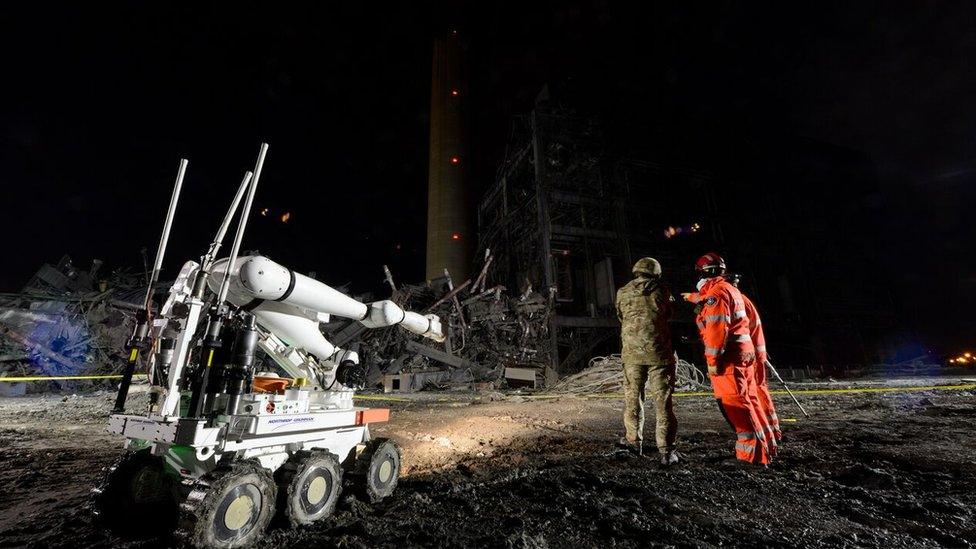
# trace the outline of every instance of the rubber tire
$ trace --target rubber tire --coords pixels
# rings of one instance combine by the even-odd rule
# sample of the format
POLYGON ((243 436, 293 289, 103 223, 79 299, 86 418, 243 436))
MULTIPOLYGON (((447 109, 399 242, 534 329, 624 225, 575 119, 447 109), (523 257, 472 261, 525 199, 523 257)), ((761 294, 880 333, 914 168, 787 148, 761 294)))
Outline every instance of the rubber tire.
POLYGON ((134 452, 126 452, 113 464, 105 469, 105 476, 101 484, 94 490, 92 503, 97 522, 120 534, 127 535, 152 536, 171 532, 176 525, 179 513, 179 481, 166 473, 163 459, 153 455, 146 449, 134 452))
POLYGON ((275 474, 278 486, 279 509, 291 526, 296 527, 310 524, 331 517, 334 512, 342 490, 342 470, 338 458, 333 454, 324 450, 303 450, 295 453, 275 474), (324 504, 311 514, 308 513, 308 500, 305 496, 309 485, 307 478, 316 468, 327 472, 328 489, 323 499, 324 504))
POLYGON ((244 547, 252 544, 261 538, 274 515, 277 487, 270 472, 255 461, 248 460, 221 466, 197 480, 181 507, 180 534, 185 541, 194 546, 223 548, 244 547), (234 489, 242 490, 248 485, 252 485, 261 498, 259 513, 244 534, 228 538, 219 535, 216 526, 221 505, 234 489))
POLYGON ((378 502, 390 496, 397 486, 401 465, 401 455, 399 447, 394 441, 384 438, 378 438, 369 441, 364 449, 357 458, 355 472, 357 492, 365 499, 372 503, 378 502), (389 477, 385 482, 381 477, 383 463, 391 463, 392 471, 387 471, 389 477))

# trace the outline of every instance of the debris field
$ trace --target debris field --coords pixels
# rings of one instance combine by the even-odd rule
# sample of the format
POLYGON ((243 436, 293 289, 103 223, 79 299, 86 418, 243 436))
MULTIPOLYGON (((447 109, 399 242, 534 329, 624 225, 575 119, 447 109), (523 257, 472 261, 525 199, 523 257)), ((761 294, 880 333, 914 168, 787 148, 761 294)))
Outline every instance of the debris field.
MULTIPOLYGON (((333 518, 299 530, 273 525, 264 543, 282 546, 396 547, 426 545, 457 547, 672 546, 735 546, 968 547, 976 541, 976 439, 973 426, 976 410, 973 387, 951 390, 904 390, 890 382, 858 385, 899 389, 891 392, 800 394, 811 417, 797 417, 784 397, 778 397, 786 440, 779 459, 768 470, 740 465, 732 458, 732 436, 710 397, 692 396, 676 398, 683 466, 660 471, 652 457, 637 457, 616 450, 611 443, 619 433, 621 405, 617 398, 566 396, 543 398, 510 394, 430 392, 366 404, 392 407, 391 423, 375 426, 374 435, 397 439, 404 453, 404 473, 394 497, 371 506, 345 494, 333 518)), ((121 441, 104 433, 104 423, 113 395, 105 391, 79 395, 39 395, 4 399, 0 411, 0 467, 6 473, 7 495, 0 504, 0 546, 51 547, 105 546, 132 547, 180 546, 181 540, 166 537, 119 538, 94 525, 88 503, 90 489, 118 454, 121 441)), ((958 379, 916 380, 915 385, 960 383, 958 379)))

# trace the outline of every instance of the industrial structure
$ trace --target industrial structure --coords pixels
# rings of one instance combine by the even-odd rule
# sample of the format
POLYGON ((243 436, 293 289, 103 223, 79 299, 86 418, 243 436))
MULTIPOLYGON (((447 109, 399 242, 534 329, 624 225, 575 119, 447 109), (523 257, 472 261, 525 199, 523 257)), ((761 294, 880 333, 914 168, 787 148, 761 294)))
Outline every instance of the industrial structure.
POLYGON ((432 69, 428 198, 428 215, 425 277, 429 281, 443 276, 445 268, 457 279, 463 280, 469 273, 471 253, 474 243, 469 186, 466 180, 467 162, 464 134, 465 124, 463 107, 466 97, 462 67, 462 44, 457 30, 434 39, 432 69))
MULTIPOLYGON (((615 142, 618 136, 595 118, 583 116, 548 99, 545 91, 529 116, 517 117, 497 179, 481 200, 478 212, 480 249, 489 250, 493 257, 492 279, 522 293, 534 289, 552 297, 555 310, 549 319, 548 347, 537 351, 548 358, 550 378, 578 370, 596 353, 617 350, 619 330, 614 308, 615 290, 631 277, 630 269, 636 259, 649 254, 663 261, 666 276, 683 287, 694 285, 692 266, 696 252, 721 243, 722 235, 716 212, 712 189, 713 176, 708 171, 691 169, 682 163, 643 152, 636 142, 620 145, 615 142)), ((691 327, 689 315, 684 320, 691 327)))

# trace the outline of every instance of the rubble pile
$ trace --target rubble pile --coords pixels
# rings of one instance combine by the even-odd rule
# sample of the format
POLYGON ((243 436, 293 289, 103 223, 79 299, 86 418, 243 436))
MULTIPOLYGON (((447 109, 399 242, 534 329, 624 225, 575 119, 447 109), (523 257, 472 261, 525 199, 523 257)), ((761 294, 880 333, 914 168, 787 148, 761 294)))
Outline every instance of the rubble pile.
MULTIPOLYGON (((121 362, 126 340, 131 334, 135 317, 145 293, 143 277, 120 270, 109 273, 100 273, 101 261, 95 260, 89 270, 77 269, 67 255, 56 264, 44 264, 19 293, 0 293, 0 377, 35 376, 78 376, 110 374, 114 365, 121 362)), ((51 381, 59 388, 64 388, 64 381, 51 381)), ((32 388, 47 389, 45 384, 33 384, 32 388)))
MULTIPOLYGON (((552 394, 562 394, 579 395, 609 393, 617 393, 623 391, 623 365, 619 353, 605 357, 594 357, 589 364, 589 368, 560 380, 546 391, 552 394)), ((676 390, 684 390, 689 391, 702 389, 708 387, 705 374, 697 367, 691 363, 679 358, 676 365, 676 390)))
POLYGON ((479 277, 474 282, 468 280, 456 286, 448 273, 442 278, 423 284, 396 284, 387 269, 387 281, 393 290, 391 299, 405 309, 437 314, 445 325, 447 340, 442 344, 433 344, 403 330, 364 330, 358 322, 334 323, 326 326, 327 336, 338 345, 358 350, 363 364, 367 366, 370 386, 384 385, 384 389, 406 391, 434 387, 488 388, 502 386, 507 368, 525 368, 536 372, 539 385, 543 384, 550 361, 549 321, 553 310, 553 297, 540 294, 530 288, 516 296, 511 296, 503 285, 488 286, 485 279, 490 257, 479 277))
MULTIPOLYGON (((508 387, 548 388, 547 391, 565 394, 583 394, 620 391, 622 386, 622 367, 619 355, 592 358, 585 370, 559 381, 552 368, 553 338, 550 329, 556 296, 550 291, 548 296, 528 286, 518 295, 512 295, 501 285, 489 286, 486 277, 493 258, 488 254, 478 277, 456 285, 447 270, 442 278, 422 284, 396 284, 388 268, 384 267, 387 283, 392 291, 391 299, 404 309, 437 314, 444 324, 447 340, 442 344, 432 343, 401 329, 365 330, 360 323, 353 321, 333 322, 324 326, 328 338, 338 346, 358 351, 362 364, 366 366, 369 387, 383 387, 385 392, 451 388, 490 389, 508 387)), ((692 363, 678 360, 678 385, 680 389, 695 390, 707 385, 704 373, 692 363)))

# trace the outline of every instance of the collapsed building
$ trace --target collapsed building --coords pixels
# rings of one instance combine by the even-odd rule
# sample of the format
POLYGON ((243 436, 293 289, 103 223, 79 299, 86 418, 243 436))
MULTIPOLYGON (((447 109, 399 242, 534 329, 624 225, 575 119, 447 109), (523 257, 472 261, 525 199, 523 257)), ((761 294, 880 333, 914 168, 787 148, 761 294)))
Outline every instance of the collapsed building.
POLYGON ((386 390, 417 390, 432 386, 459 385, 476 388, 496 387, 508 376, 521 376, 520 381, 513 377, 510 386, 522 381, 531 386, 543 385, 547 362, 545 350, 548 337, 549 318, 553 312, 552 298, 532 290, 513 295, 505 286, 488 284, 487 272, 494 259, 489 254, 477 278, 464 280, 456 284, 446 269, 443 276, 424 284, 397 284, 390 272, 386 270, 387 280, 392 292, 390 299, 402 307, 439 315, 447 329, 444 345, 431 344, 402 331, 390 330, 367 331, 358 321, 340 321, 323 325, 328 338, 338 346, 356 349, 367 366, 370 385, 382 384, 386 390))
MULTIPOLYGON (((37 376, 53 377, 78 376, 84 377, 113 374, 122 361, 125 344, 132 331, 136 312, 145 293, 143 278, 123 270, 101 273, 102 262, 96 259, 88 270, 76 267, 69 256, 63 256, 56 264, 43 264, 20 292, 0 294, 0 377, 37 376)), ((23 384, 1 383, 0 390, 16 393, 27 389, 23 384)), ((49 382, 60 388, 65 387, 65 380, 56 379, 49 382)), ((45 386, 31 385, 37 389, 45 386)))

